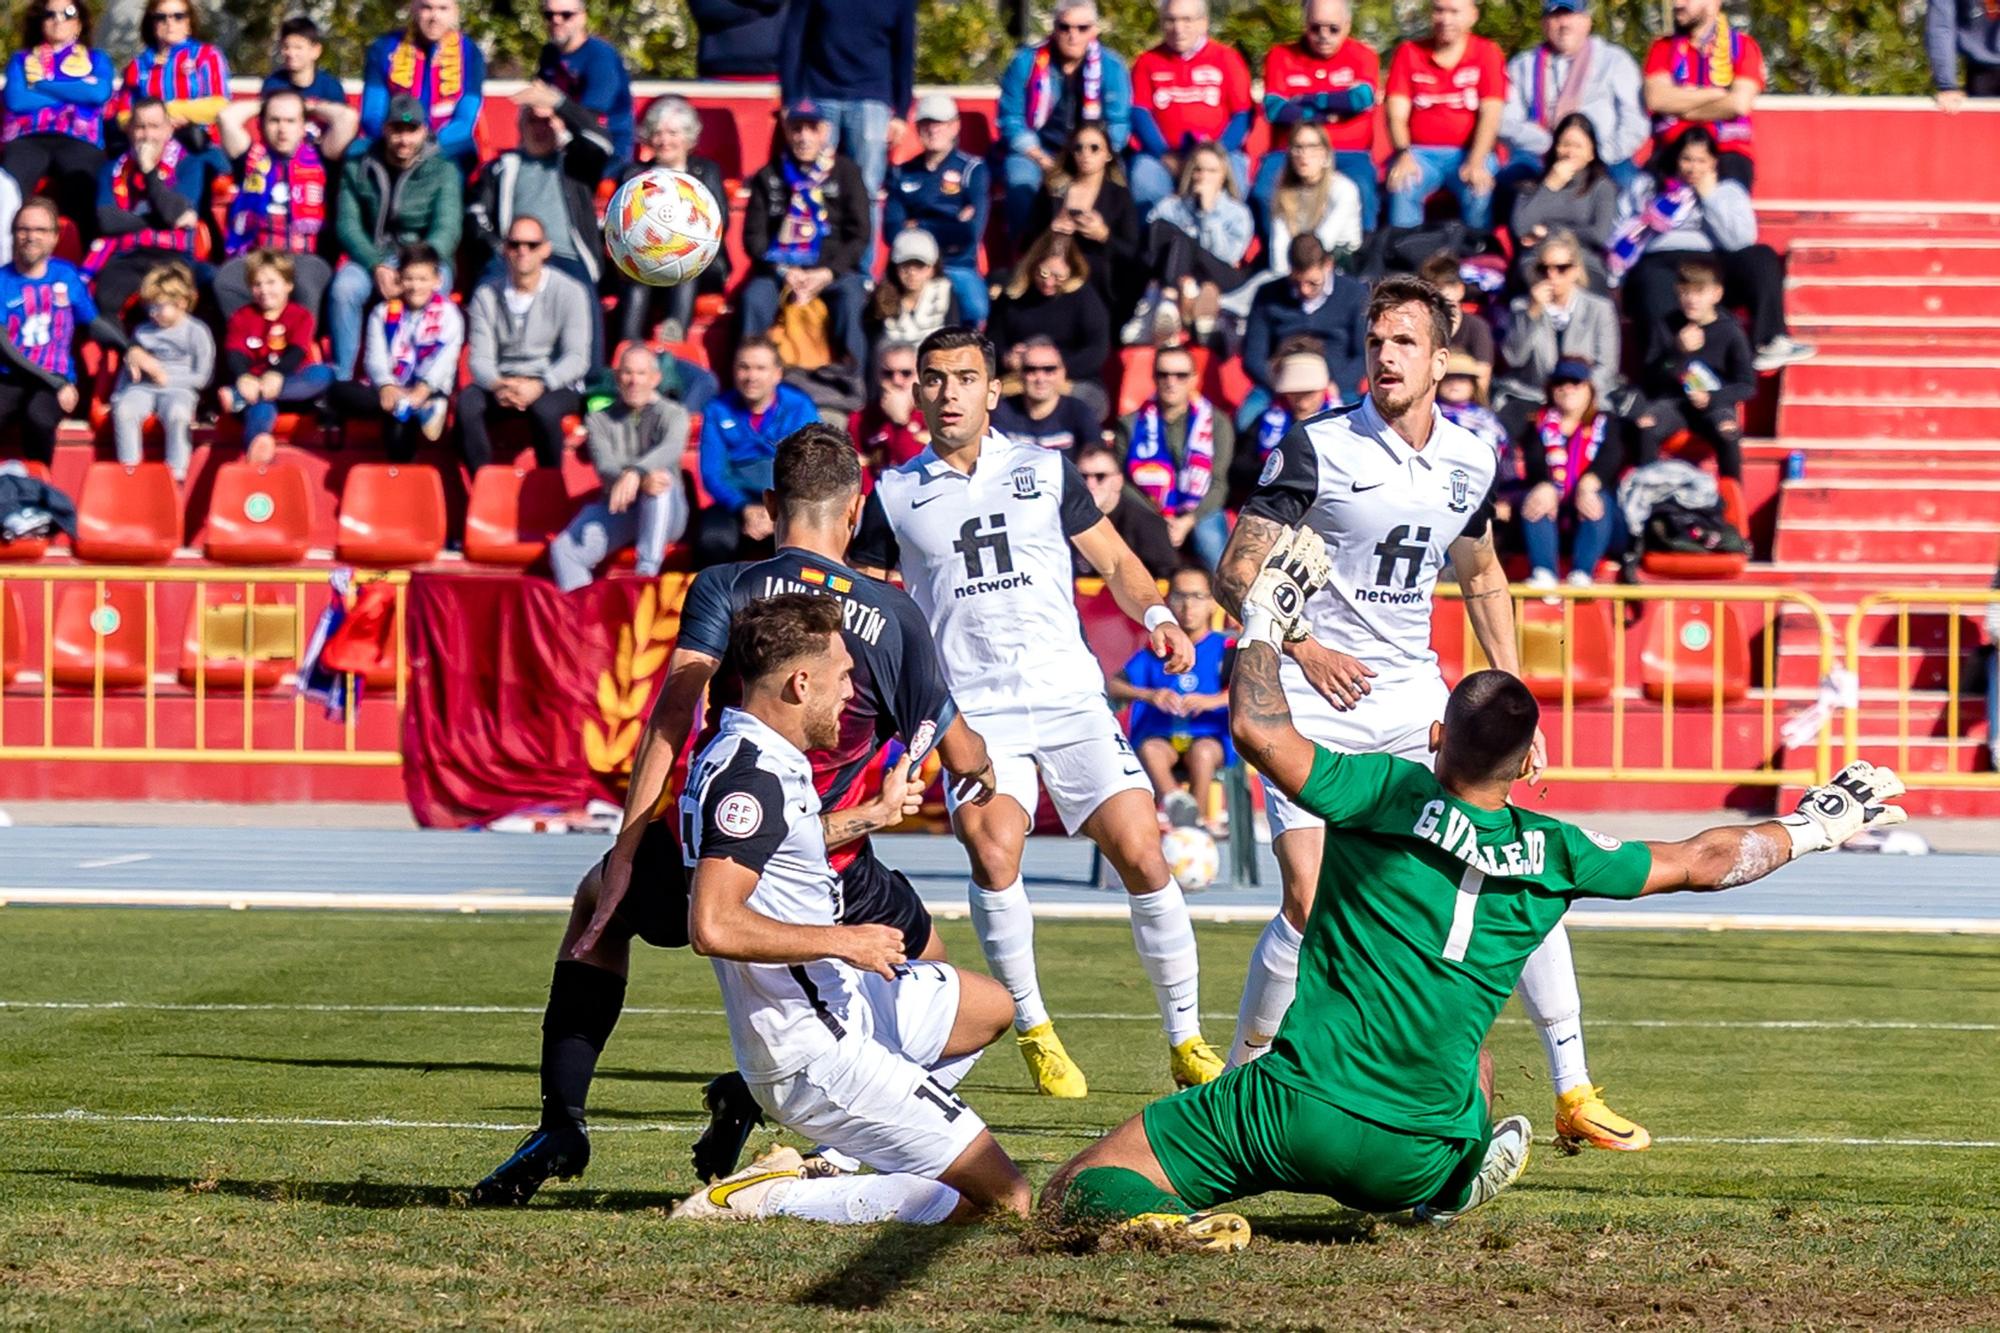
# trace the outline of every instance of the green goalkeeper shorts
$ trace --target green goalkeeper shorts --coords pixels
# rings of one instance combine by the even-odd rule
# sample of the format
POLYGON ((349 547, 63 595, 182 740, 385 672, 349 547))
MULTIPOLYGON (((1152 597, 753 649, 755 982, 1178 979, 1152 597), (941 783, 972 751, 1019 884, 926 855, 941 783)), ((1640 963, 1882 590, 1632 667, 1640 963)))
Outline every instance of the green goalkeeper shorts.
POLYGON ((1269 1056, 1147 1106, 1142 1118, 1150 1146, 1178 1196, 1193 1209, 1206 1210, 1227 1201, 1276 1190, 1323 1195, 1353 1209, 1374 1213, 1400 1212, 1427 1202, 1454 1209, 1462 1205, 1483 1162, 1487 1143, 1397 1130, 1360 1117, 1284 1083, 1267 1071, 1269 1056))

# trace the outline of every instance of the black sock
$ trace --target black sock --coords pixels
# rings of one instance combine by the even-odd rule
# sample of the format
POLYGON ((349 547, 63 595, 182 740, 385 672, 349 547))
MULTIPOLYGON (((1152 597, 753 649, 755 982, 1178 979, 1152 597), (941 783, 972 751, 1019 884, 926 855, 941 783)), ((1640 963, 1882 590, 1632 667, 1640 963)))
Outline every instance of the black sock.
POLYGON ((620 1016, 627 983, 625 976, 578 961, 560 961, 554 969, 544 1021, 541 1066, 543 1122, 546 1127, 560 1118, 581 1125, 596 1063, 620 1016))

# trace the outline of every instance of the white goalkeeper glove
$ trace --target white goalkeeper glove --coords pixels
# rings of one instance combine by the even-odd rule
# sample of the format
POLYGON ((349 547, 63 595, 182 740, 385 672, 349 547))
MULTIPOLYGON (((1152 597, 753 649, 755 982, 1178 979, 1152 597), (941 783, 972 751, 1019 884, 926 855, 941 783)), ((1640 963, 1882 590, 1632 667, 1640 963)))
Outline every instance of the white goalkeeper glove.
POLYGON ((1792 857, 1837 848, 1861 832, 1903 824, 1908 815, 1901 807, 1886 803, 1904 792, 1904 784, 1892 770, 1862 760, 1848 765, 1827 784, 1808 789, 1794 814, 1778 820, 1792 840, 1792 857))
POLYGON ((1246 639, 1266 642, 1281 650, 1285 641, 1297 641, 1308 637, 1302 623, 1306 602, 1332 579, 1332 565, 1322 537, 1310 529, 1283 529, 1242 601, 1242 616, 1246 639))

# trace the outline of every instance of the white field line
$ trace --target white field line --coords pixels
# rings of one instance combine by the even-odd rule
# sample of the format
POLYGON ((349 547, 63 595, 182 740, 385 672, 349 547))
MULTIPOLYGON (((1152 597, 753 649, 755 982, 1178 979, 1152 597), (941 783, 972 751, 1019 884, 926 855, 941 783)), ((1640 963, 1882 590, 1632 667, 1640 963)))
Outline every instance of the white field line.
MULTIPOLYGON (((488 912, 569 913, 572 900, 564 896, 503 890, 433 893, 387 893, 375 891, 246 891, 124 888, 0 888, 0 906, 126 906, 249 909, 262 908, 412 911, 469 914, 488 912)), ((1927 934, 2000 934, 2000 917, 1930 917, 1887 915, 1767 914, 1696 911, 1641 912, 1577 908, 1565 918, 1567 924, 1584 928, 1815 931, 1879 931, 1927 934)), ((1047 920, 1126 920, 1130 914, 1123 900, 1035 904, 1035 916, 1047 920)), ((1189 904, 1191 919, 1212 924, 1268 922, 1274 905, 1205 903, 1197 896, 1189 904)), ((937 918, 958 921, 969 915, 962 898, 927 904, 937 918)))
MULTIPOLYGON (((192 1125, 348 1129, 395 1129, 519 1133, 537 1128, 534 1123, 423 1121, 377 1118, 242 1116, 176 1114, 112 1114, 74 1108, 58 1112, 0 1113, 0 1122, 21 1123, 192 1125)), ((1943 1139, 1798 1135, 1741 1137, 1667 1136, 1655 1138, 1655 1143, 1690 1146, 1818 1146, 1863 1148, 2000 1149, 2000 1140, 1943 1139)), ((656 1122, 592 1126, 592 1133, 692 1133, 706 1127, 695 1123, 656 1122)), ((1046 1129, 1012 1129, 1009 1136, 1067 1138, 1089 1131, 1046 1129)))
MULTIPOLYGON (((54 1000, 20 1000, 0 998, 0 1011, 114 1011, 188 1013, 319 1013, 473 1015, 538 1015, 545 1011, 540 1005, 452 1005, 337 1003, 232 1003, 54 1000)), ((1591 1017, 1589 1026, 1672 1030, 1873 1031, 2000 1032, 2000 1023, 1911 1020, 1779 1020, 1615 1019, 1591 1017)), ((677 1006, 625 1006, 623 1014, 710 1018, 725 1016, 721 1008, 677 1006)), ((1067 1022, 1158 1022, 1157 1013, 1113 1012, 1065 1012, 1062 1016, 1067 1022)), ((1506 1025, 1528 1026, 1526 1019, 1503 1017, 1497 1022, 1506 1025)), ((1233 1013, 1208 1010, 1203 1018, 1231 1018, 1233 1013)))

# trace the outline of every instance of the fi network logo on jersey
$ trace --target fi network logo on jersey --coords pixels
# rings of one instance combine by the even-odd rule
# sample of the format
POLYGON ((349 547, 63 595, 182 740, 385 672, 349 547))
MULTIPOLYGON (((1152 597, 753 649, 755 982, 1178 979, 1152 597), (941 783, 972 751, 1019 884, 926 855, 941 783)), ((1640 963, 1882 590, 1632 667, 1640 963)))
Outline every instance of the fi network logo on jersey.
POLYGON ((966 582, 953 590, 955 599, 1031 585, 1033 579, 1026 571, 1015 573, 1004 514, 992 514, 982 520, 978 517, 970 518, 961 526, 959 539, 952 547, 964 560, 966 582), (990 554, 992 561, 992 578, 988 578, 987 558, 990 554))

